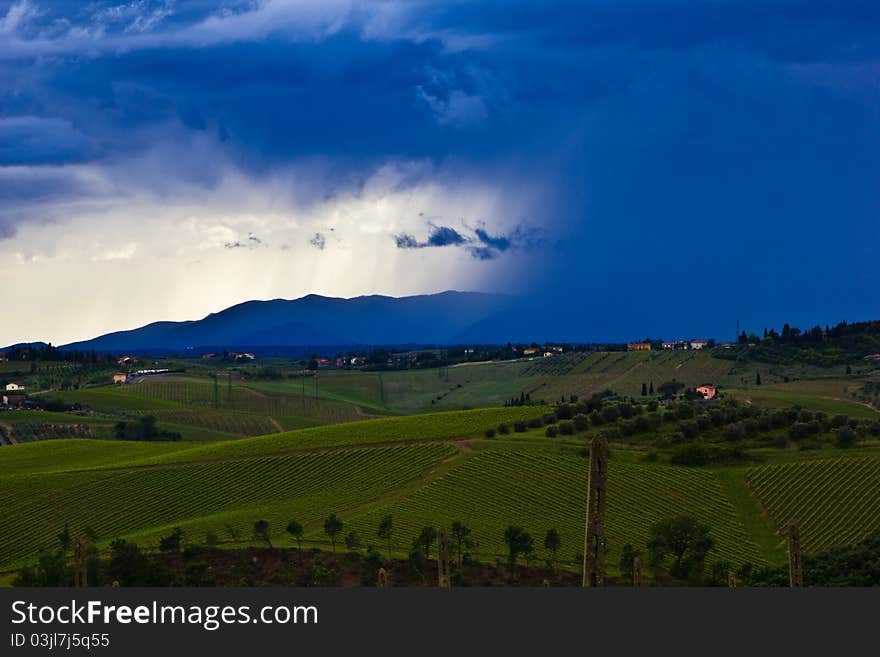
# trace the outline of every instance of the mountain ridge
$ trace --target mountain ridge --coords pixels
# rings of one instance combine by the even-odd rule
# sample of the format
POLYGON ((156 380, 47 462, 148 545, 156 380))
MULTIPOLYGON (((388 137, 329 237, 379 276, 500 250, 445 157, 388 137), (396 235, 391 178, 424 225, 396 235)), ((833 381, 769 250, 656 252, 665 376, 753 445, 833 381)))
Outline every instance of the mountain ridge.
POLYGON ((382 295, 366 295, 344 298, 311 294, 295 299, 248 300, 209 314, 200 319, 176 321, 161 320, 135 328, 112 332, 89 339, 62 345, 60 349, 107 352, 185 352, 204 347, 235 349, 349 345, 404 345, 451 344, 468 341, 471 333, 487 334, 485 327, 515 303, 515 297, 493 293, 447 290, 439 293, 397 297, 382 295))

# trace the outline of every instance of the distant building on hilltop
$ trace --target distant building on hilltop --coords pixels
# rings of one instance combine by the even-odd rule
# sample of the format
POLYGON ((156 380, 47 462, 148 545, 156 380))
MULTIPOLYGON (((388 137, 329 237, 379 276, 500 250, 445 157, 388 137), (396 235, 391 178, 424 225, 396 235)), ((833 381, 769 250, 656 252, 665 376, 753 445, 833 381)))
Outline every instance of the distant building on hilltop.
POLYGON ((25 385, 15 382, 9 382, 5 387, 5 391, 20 391, 25 389, 25 385))
POLYGON ((131 356, 124 355, 117 360, 117 364, 122 365, 127 365, 135 363, 135 358, 131 356))
POLYGON ((711 385, 703 385, 696 388, 696 392, 702 395, 704 400, 709 400, 715 397, 717 393, 717 391, 715 387, 711 385))
POLYGON ((707 340, 696 339, 690 341, 690 348, 695 350, 702 349, 708 344, 707 340))
POLYGON ((127 383, 128 379, 128 373, 118 372, 113 375, 113 384, 120 383, 127 383))
POLYGON ((535 355, 539 353, 539 349, 537 348, 527 348, 522 351, 524 356, 531 356, 535 355))
POLYGON ((875 353, 877 354, 872 354, 864 356, 864 360, 869 361, 880 361, 880 353, 875 353))
POLYGON ((627 351, 651 351, 652 347, 650 342, 636 342, 634 343, 627 343, 627 351))

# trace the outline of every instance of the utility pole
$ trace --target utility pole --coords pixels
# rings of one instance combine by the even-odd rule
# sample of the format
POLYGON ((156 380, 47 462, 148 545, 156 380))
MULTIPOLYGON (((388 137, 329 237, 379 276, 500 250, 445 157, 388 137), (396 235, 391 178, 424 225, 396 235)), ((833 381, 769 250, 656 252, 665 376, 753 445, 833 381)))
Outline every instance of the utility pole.
POLYGON ((584 562, 582 586, 587 587, 604 587, 606 538, 605 535, 605 522, 608 444, 604 434, 597 434, 591 441, 584 551, 584 562))
POLYGON ((790 587, 795 588, 803 587, 803 570, 802 555, 800 547, 799 532, 797 525, 793 519, 788 525, 787 546, 788 557, 789 563, 790 587))

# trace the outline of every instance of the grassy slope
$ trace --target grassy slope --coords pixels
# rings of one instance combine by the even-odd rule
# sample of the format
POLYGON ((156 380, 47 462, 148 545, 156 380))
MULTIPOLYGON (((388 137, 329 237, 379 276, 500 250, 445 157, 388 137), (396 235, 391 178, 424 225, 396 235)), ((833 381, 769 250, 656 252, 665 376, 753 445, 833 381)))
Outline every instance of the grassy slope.
POLYGON ((212 463, 190 463, 158 468, 129 468, 0 477, 0 497, 11 502, 0 510, 0 564, 7 566, 33 556, 39 548, 50 546, 65 522, 76 532, 90 526, 106 542, 118 536, 158 532, 169 526, 183 526, 198 540, 202 537, 193 529, 221 531, 229 524, 245 534, 256 518, 269 518, 277 531, 283 531, 282 519, 296 515, 312 521, 334 509, 343 508, 390 488, 396 488, 455 451, 451 446, 436 444, 365 449, 352 449, 212 463))
MULTIPOLYGON (((405 546, 426 525, 448 525, 456 519, 473 528, 477 546, 471 551, 484 559, 503 558, 505 547, 502 539, 505 528, 511 524, 520 525, 534 537, 538 557, 549 558, 542 546, 545 533, 550 527, 557 528, 562 538, 561 562, 574 562, 573 555, 581 550, 584 530, 584 497, 587 485, 588 461, 585 457, 550 447, 543 449, 526 449, 519 444, 505 445, 499 441, 467 459, 449 472, 403 498, 384 501, 356 513, 349 523, 363 536, 374 536, 380 519, 385 514, 393 514, 400 542, 405 546)), ((717 546, 709 559, 726 559, 732 562, 764 562, 765 558, 746 531, 714 473, 710 470, 677 468, 636 462, 625 458, 613 458, 609 466, 607 525, 609 569, 616 570, 623 544, 631 543, 644 549, 651 524, 669 515, 671 509, 696 516, 711 526, 717 546)), ((321 540, 320 527, 314 527, 309 538, 321 540)))
POLYGON ((873 456, 849 456, 769 465, 749 469, 745 476, 749 486, 779 533, 783 534, 789 521, 795 519, 799 525, 802 548, 809 553, 862 540, 880 527, 880 458, 873 456))
MULTIPOLYGON (((335 511, 361 533, 364 544, 375 543, 375 524, 382 513, 393 512, 403 549, 421 525, 464 520, 478 533, 478 552, 489 558, 503 551, 499 537, 507 523, 520 522, 540 543, 551 522, 563 533, 564 554, 577 549, 582 531, 582 501, 586 463, 578 451, 583 442, 547 441, 539 431, 486 441, 482 431, 501 422, 538 414, 545 410, 527 407, 411 416, 329 426, 205 445, 189 443, 125 443, 85 440, 59 440, 0 449, 0 487, 28 508, 13 503, 0 516, 0 535, 21 533, 23 517, 41 518, 42 529, 29 539, 31 547, 50 542, 77 504, 93 507, 99 520, 105 515, 128 519, 105 527, 104 541, 126 534, 154 544, 157 535, 180 523, 196 542, 209 530, 223 534, 228 523, 246 540, 253 519, 270 518, 276 540, 283 540, 284 519, 295 516, 306 524, 310 540, 322 544, 320 518, 335 511), (265 488, 291 470, 296 451, 321 450, 310 463, 334 488, 277 494, 265 488), (399 480, 388 475, 389 455, 379 443, 422 441, 412 449, 434 450, 432 442, 470 438, 468 445, 458 442, 423 462, 410 455, 392 460, 420 464, 399 480), (378 481, 354 490, 331 475, 337 470, 348 472, 355 482, 367 463, 378 481), (178 475, 205 488, 239 490, 238 498, 205 497, 173 479, 178 475), (153 492, 164 486, 201 504, 202 511, 189 513, 186 504, 153 492), (165 507, 136 507, 131 516, 119 499, 163 499, 165 507), (331 460, 342 451, 361 466, 331 460), (367 459, 367 454, 385 454, 378 462, 367 459)), ((586 393, 611 387, 623 394, 639 395, 642 381, 660 382, 674 377, 687 383, 751 384, 755 375, 703 353, 630 354, 615 352, 565 360, 558 358, 449 368, 449 383, 434 370, 378 373, 319 373, 319 392, 325 413, 360 405, 368 412, 412 412, 496 402, 528 390, 535 399, 586 393)), ((622 541, 643 545, 650 519, 687 511, 707 520, 717 534, 717 557, 775 563, 785 558, 781 542, 767 522, 779 524, 779 514, 763 513, 745 480, 746 468, 682 469, 633 461, 636 455, 617 450, 612 470, 624 485, 610 503, 615 520, 609 519, 609 564, 613 569, 622 541)), ((138 394, 131 388, 105 387, 64 394, 86 403, 97 403, 110 411, 152 412, 176 423, 162 425, 197 431, 202 440, 229 436, 212 430, 220 420, 238 424, 243 433, 250 413, 183 404, 159 395, 176 393, 156 385, 155 396, 138 394), (181 421, 204 415, 199 428, 181 421)), ((734 393, 754 395, 754 403, 785 406, 793 404, 868 418, 878 414, 845 397, 855 379, 828 379, 782 384, 762 372, 765 385, 734 393)), ((846 493, 854 471, 871 484, 870 472, 838 467, 829 484, 854 516, 834 530, 846 542, 874 511, 864 505, 873 498, 846 493)), ((235 390, 235 398, 263 406, 283 393, 296 395, 297 382, 284 381, 235 390)), ((261 418, 271 417, 286 429, 309 422, 295 413, 291 416, 254 414, 261 418)), ((790 451, 770 457, 808 463, 823 455, 790 451)), ((48 414, 26 421, 113 422, 104 418, 48 418, 48 414)), ((809 499, 811 478, 793 478, 791 488, 809 499)), ((214 394, 201 380, 183 382, 197 395, 214 394)), ((248 431, 256 431, 264 420, 254 420, 248 431)), ((0 564, 11 562, 0 547, 0 564)))
POLYGON ((541 407, 481 409, 372 420, 356 423, 332 425, 252 438, 198 446, 187 450, 157 457, 144 464, 154 464, 199 460, 234 459, 290 451, 333 448, 399 442, 440 440, 479 436, 488 428, 495 426, 502 422, 512 422, 517 419, 525 419, 539 415, 548 410, 541 407))
POLYGON ((822 411, 830 415, 843 414, 858 418, 873 419, 880 419, 880 413, 864 404, 857 402, 850 397, 851 391, 862 384, 858 379, 832 379, 824 379, 797 381, 771 385, 754 386, 746 390, 727 390, 733 396, 762 406, 775 407, 788 407, 794 405, 813 410, 822 411))

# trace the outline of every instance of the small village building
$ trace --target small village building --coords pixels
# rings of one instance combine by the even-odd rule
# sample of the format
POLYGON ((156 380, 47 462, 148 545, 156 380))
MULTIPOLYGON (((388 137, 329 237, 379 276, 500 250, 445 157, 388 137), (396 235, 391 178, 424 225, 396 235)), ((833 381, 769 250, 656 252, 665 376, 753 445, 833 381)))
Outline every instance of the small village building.
POLYGON ((25 389, 25 385, 15 382, 9 382, 5 387, 5 391, 20 391, 25 389))
POLYGON ((708 341, 706 340, 695 339, 690 341, 690 348, 695 350, 702 349, 708 344, 708 341))
POLYGON ((717 392, 716 388, 711 385, 703 385, 696 388, 696 392, 702 395, 704 400, 708 400, 712 399, 716 396, 717 392))
POLYGON ((550 351, 546 351, 544 354, 544 357, 547 358, 553 357, 554 353, 555 352, 550 351))
POLYGON ((8 394, 2 396, 2 402, 4 406, 16 407, 22 405, 26 399, 25 395, 17 394, 8 394))
POLYGON ((126 365, 135 363, 135 358, 131 356, 124 355, 117 360, 117 364, 122 365, 126 365))
POLYGON ((527 348, 523 350, 523 355, 526 356, 531 356, 535 355, 539 353, 539 349, 537 348, 527 348))
POLYGON ((207 354, 202 354, 201 358, 207 360, 212 359, 216 357, 216 354, 212 353, 205 353, 207 354))
POLYGON ((627 351, 650 351, 652 347, 651 342, 636 342, 634 343, 627 343, 627 351))
POLYGON ((869 361, 880 361, 880 353, 875 353, 877 354, 872 354, 864 356, 864 360, 869 361))
POLYGON ((122 372, 118 372, 113 375, 113 380, 114 384, 121 383, 127 383, 128 379, 128 374, 122 372))
POLYGON ((676 345, 676 343, 672 341, 663 341, 662 344, 662 348, 670 350, 675 349, 676 345))

